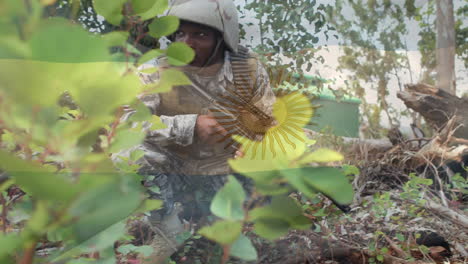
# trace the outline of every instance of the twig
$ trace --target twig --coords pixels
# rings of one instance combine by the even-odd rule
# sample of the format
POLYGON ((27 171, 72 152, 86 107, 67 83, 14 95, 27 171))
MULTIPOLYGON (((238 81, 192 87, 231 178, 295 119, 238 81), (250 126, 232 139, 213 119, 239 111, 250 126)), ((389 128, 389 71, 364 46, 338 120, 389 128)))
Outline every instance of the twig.
POLYGON ((467 216, 460 214, 457 212, 449 208, 438 204, 432 201, 428 200, 425 204, 425 207, 451 220, 455 223, 462 226, 467 230, 468 228, 468 220, 467 216))
POLYGON ((462 245, 456 242, 454 248, 455 246, 455 248, 463 257, 468 258, 468 253, 462 245))
POLYGON ((31 246, 27 248, 22 258, 19 263, 20 264, 32 264, 33 262, 35 250, 36 242, 34 242, 31 246))
POLYGON ((468 140, 466 139, 455 137, 452 136, 451 141, 455 143, 463 144, 468 145, 468 140))
POLYGON ((6 234, 7 224, 7 206, 5 198, 4 199, 3 194, 0 193, 0 200, 2 207, 1 217, 2 223, 2 230, 4 234, 6 234))
POLYGON ((388 235, 383 234, 383 236, 387 242, 388 242, 390 246, 398 255, 398 257, 406 259, 408 258, 408 255, 387 236, 388 235))
MULTIPOLYGON (((426 200, 425 207, 426 208, 433 211, 439 215, 446 218, 450 220, 454 223, 458 225, 461 225, 464 229, 468 229, 468 220, 467 216, 460 214, 457 212, 449 208, 438 204, 432 201, 426 196, 425 197, 426 200)), ((418 204, 414 201, 410 200, 404 200, 400 198, 400 197, 392 193, 391 197, 396 200, 409 202, 413 204, 418 204)))
POLYGON ((437 168, 425 155, 421 155, 421 156, 433 169, 433 173, 434 177, 437 181, 440 187, 439 194, 440 192, 440 198, 445 207, 449 207, 448 206, 447 198, 445 196, 444 189, 444 185, 442 184, 442 180, 440 179, 439 174, 437 170, 437 168))
POLYGON ((407 143, 417 141, 430 141, 434 138, 422 137, 424 138, 416 138, 405 140, 404 143, 407 143))
POLYGON ((120 107, 117 112, 116 115, 114 122, 111 124, 111 128, 107 136, 107 142, 108 146, 110 146, 112 138, 114 137, 118 126, 120 124, 122 115, 124 114, 123 108, 121 107, 120 107))
POLYGON ((223 254, 221 262, 221 264, 225 264, 229 260, 230 252, 230 247, 231 246, 227 245, 223 247, 223 254))

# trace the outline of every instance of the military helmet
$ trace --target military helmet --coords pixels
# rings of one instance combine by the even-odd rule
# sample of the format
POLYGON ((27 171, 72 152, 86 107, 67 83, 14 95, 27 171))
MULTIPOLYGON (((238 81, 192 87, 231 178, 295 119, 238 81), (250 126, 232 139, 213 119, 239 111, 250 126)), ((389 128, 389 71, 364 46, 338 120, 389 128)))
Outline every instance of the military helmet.
POLYGON ((204 25, 214 28, 222 33, 224 41, 228 47, 230 49, 237 54, 239 42, 239 29, 237 9, 232 0, 173 0, 169 9, 167 15, 177 16, 179 19, 204 25))

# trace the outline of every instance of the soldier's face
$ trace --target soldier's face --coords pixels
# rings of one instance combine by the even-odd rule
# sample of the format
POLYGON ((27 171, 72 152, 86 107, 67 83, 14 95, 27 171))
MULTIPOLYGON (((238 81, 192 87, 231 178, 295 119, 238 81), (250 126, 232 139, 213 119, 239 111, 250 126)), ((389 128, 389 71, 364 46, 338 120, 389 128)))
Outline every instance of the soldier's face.
POLYGON ((200 67, 204 66, 214 51, 217 43, 217 32, 211 28, 201 25, 193 23, 183 22, 175 33, 174 40, 179 42, 183 42, 192 48, 195 52, 195 56, 194 60, 189 65, 200 67))

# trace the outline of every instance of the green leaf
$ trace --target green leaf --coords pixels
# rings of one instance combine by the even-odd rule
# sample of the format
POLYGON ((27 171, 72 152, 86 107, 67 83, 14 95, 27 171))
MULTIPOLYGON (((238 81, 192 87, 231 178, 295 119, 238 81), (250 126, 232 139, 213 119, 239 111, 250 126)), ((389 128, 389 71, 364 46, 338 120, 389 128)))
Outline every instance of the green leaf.
MULTIPOLYGON (((36 106, 49 106, 55 104, 63 90, 64 83, 59 79, 54 78, 55 84, 52 80, 51 75, 55 76, 55 74, 64 74, 62 71, 50 63, 44 62, 21 60, 0 60, 0 90, 5 92, 16 103, 22 103, 18 106, 23 106, 25 109, 27 105, 36 106), (41 89, 31 89, 31 87, 41 87, 41 89), (28 78, 24 78, 24 76, 28 76, 28 78), (47 96, 42 95, 47 94, 47 96)), ((17 113, 14 117, 18 118, 17 113)))
POLYGON ((148 245, 140 246, 135 246, 131 244, 126 244, 128 245, 122 245, 116 250, 124 255, 126 255, 132 252, 139 253, 143 254, 145 257, 149 257, 154 250, 153 247, 152 247, 148 245))
POLYGON ((155 92, 165 92, 170 91, 173 86, 185 85, 189 85, 192 83, 191 82, 185 74, 180 71, 173 69, 167 69, 162 71, 161 72, 161 77, 159 82, 155 88, 154 89, 155 92))
POLYGON ((123 46, 125 45, 129 36, 129 32, 123 31, 115 31, 102 35, 103 40, 104 40, 108 47, 123 46))
POLYGON ((128 129, 124 130, 119 131, 117 135, 115 136, 113 141, 109 149, 109 152, 114 153, 115 153, 121 150, 130 148, 131 147, 135 146, 141 143, 145 137, 145 133, 141 131, 136 131, 128 129))
POLYGON ((237 239, 241 233, 242 223, 238 221, 216 221, 213 225, 205 227, 199 230, 199 233, 207 238, 224 245, 230 244, 237 240, 237 239))
POLYGON ((157 18, 150 24, 148 26, 149 31, 148 34, 153 37, 158 38, 165 36, 167 36, 175 32, 179 27, 179 22, 180 24, 178 17, 174 16, 162 16, 164 17, 157 18))
POLYGON ((27 229, 32 231, 36 234, 40 234, 44 232, 49 220, 49 213, 47 209, 46 205, 44 201, 38 201, 35 206, 36 207, 32 215, 27 224, 27 229))
POLYGON ((0 257, 0 263, 5 264, 16 264, 17 262, 15 260, 15 256, 6 256, 4 257, 0 257))
POLYGON ((128 0, 114 0, 110 1, 106 0, 93 0, 93 4, 94 8, 98 14, 103 16, 108 22, 114 25, 120 25, 121 20, 123 19, 122 10, 124 3, 128 0))
POLYGON ((228 182, 217 192, 211 204, 210 209, 213 214, 224 219, 233 220, 243 220, 244 216, 243 203, 246 197, 245 191, 240 183, 236 179, 234 176, 230 175, 228 178, 228 182))
MULTIPOLYGON (((253 179, 257 182, 266 183, 271 179, 278 178, 277 168, 274 166, 274 162, 279 160, 266 159, 264 160, 255 159, 247 157, 248 158, 230 159, 228 162, 231 167, 236 171, 253 179)), ((237 136, 233 137, 237 139, 237 136)))
POLYGON ((185 231, 177 235, 175 239, 177 244, 182 244, 191 237, 192 237, 192 233, 189 231, 185 231))
MULTIPOLYGON (((55 18, 48 22, 33 34, 29 42, 32 50, 32 59, 36 60, 54 62, 67 62, 71 63, 86 62, 109 61, 110 58, 106 43, 103 38, 93 35, 80 26, 71 24, 67 21, 63 19, 59 19, 55 18)), ((118 2, 116 1, 105 1, 109 3, 118 2)))
POLYGON ((137 64, 140 65, 145 63, 155 58, 157 58, 164 54, 164 51, 163 51, 159 49, 153 49, 143 54, 138 60, 137 64))
POLYGON ((153 67, 149 67, 139 70, 139 73, 149 74, 153 74, 159 71, 159 68, 154 66, 153 67))
POLYGON ((159 116, 153 115, 151 120, 150 121, 151 125, 150 129, 153 130, 162 129, 167 128, 167 125, 163 123, 159 116))
POLYGON ((343 173, 346 175, 354 175, 356 176, 360 174, 360 171, 358 167, 351 165, 343 165, 343 173))
POLYGON ((152 118, 153 115, 152 114, 150 110, 145 104, 140 101, 139 101, 134 108, 135 111, 134 111, 128 119, 128 121, 135 122, 146 121, 152 118))
POLYGON ((169 69, 162 71, 161 82, 168 82, 175 86, 184 85, 189 85, 192 83, 191 82, 188 78, 183 72, 173 69, 169 69))
POLYGON ((20 159, 10 154, 0 151, 0 159, 2 162, 0 168, 8 173, 23 190, 39 199, 55 200, 62 201, 68 201, 74 197, 77 193, 77 188, 63 178, 39 166, 20 159), (56 187, 60 185, 60 189, 56 187))
POLYGON ((299 229, 304 230, 310 228, 310 221, 303 215, 301 207, 299 206, 297 202, 290 198, 285 196, 274 196, 270 205, 254 209, 249 213, 250 219, 254 221, 255 225, 255 231, 261 236, 273 240, 287 233, 288 229, 299 229))
POLYGON ((141 206, 137 209, 135 213, 143 213, 155 210, 162 208, 163 204, 163 201, 159 200, 150 199, 146 199, 141 206))
MULTIPOLYGON (((141 200, 143 192, 138 181, 127 181, 125 185, 126 191, 122 190, 122 186, 119 182, 115 183, 103 184, 99 186, 95 186, 85 193, 80 196, 69 210, 69 214, 76 221, 70 225, 64 230, 64 234, 68 234, 68 239, 73 238, 74 242, 62 251, 56 256, 52 256, 54 262, 64 258, 68 258, 81 251, 85 248, 89 248, 92 244, 104 249, 112 240, 114 241, 121 237, 125 232, 125 225, 121 221, 134 212, 141 204, 141 200)), ((97 174, 93 177, 99 177, 97 174)))
POLYGON ((299 191, 307 197, 312 198, 316 197, 317 191, 309 185, 305 180, 300 170, 301 169, 287 169, 289 170, 284 170, 280 172, 282 173, 287 180, 290 185, 299 191))
POLYGON ((264 195, 271 195, 269 196, 277 195, 286 194, 291 192, 291 188, 288 186, 282 186, 281 187, 279 183, 272 182, 271 184, 267 184, 259 182, 255 182, 255 187, 258 192, 264 195))
POLYGON ((139 149, 135 150, 130 153, 130 160, 135 162, 137 161, 145 155, 145 152, 143 150, 139 149))
POLYGON ((91 146, 96 143, 97 140, 99 135, 99 131, 97 128, 96 130, 90 131, 79 138, 77 142, 77 146, 87 148, 91 146))
POLYGON ((339 161, 343 159, 343 155, 335 151, 321 148, 322 149, 318 149, 311 153, 309 153, 298 161, 299 164, 304 164, 322 162, 330 162, 339 161))
POLYGON ((325 213, 325 208, 320 208, 317 212, 313 213, 313 216, 322 217, 328 216, 327 215, 326 211, 325 213))
POLYGON ((8 256, 13 256, 16 249, 20 247, 22 243, 22 237, 17 234, 13 233, 9 233, 11 234, 0 234, 0 260, 7 257, 8 256))
POLYGON ((270 240, 274 240, 278 238, 287 234, 290 226, 289 225, 287 221, 280 219, 276 219, 272 218, 274 219, 262 219, 255 221, 254 227, 256 233, 266 239, 270 240))
POLYGON ((135 15, 140 16, 141 20, 145 20, 156 17, 157 15, 161 15, 168 7, 168 0, 132 0, 132 7, 135 14, 135 15))
POLYGON ((384 258, 384 256, 382 255, 377 255, 376 259, 381 262, 383 262, 384 258))
POLYGON ((251 220, 255 220, 259 218, 274 218, 272 217, 287 219, 302 214, 301 207, 295 201, 290 198, 286 196, 276 196, 272 198, 272 202, 269 205, 251 210, 249 214, 251 220))
POLYGON ((148 190, 152 191, 151 192, 159 194, 161 191, 159 187, 157 186, 150 186, 152 187, 148 187, 148 190))
POLYGON ((126 255, 132 252, 136 252, 135 251, 137 247, 137 246, 130 244, 125 244, 127 245, 123 245, 117 248, 117 252, 122 253, 124 255, 126 255))
POLYGON ((195 56, 195 52, 186 44, 181 42, 173 42, 167 49, 168 62, 172 65, 177 66, 181 66, 185 65, 189 63, 193 60, 195 56))
POLYGON ((136 253, 140 253, 141 254, 145 257, 149 257, 154 251, 154 248, 152 246, 146 245, 142 245, 144 246, 139 246, 135 251, 136 253))
POLYGON ((119 222, 112 225, 106 229, 96 234, 96 235, 79 246, 83 251, 93 252, 103 250, 113 246, 116 241, 123 237, 126 233, 126 228, 124 222, 119 222))
POLYGON ((2 193, 2 192, 7 190, 8 188, 14 184, 14 180, 10 179, 9 179, 4 182, 0 184, 0 193, 2 193))
POLYGON ((257 252, 255 248, 249 238, 241 234, 237 240, 235 241, 231 247, 230 251, 230 255, 247 261, 253 261, 257 259, 257 252))
POLYGON ((405 237, 400 233, 398 233, 397 232, 396 237, 400 242, 404 242, 405 241, 405 237))
POLYGON ((117 107, 127 104, 133 100, 143 87, 136 74, 127 74, 123 77, 118 71, 118 66, 126 66, 121 63, 100 62, 88 63, 56 63, 33 61, 16 61, 0 60, 0 88, 9 87, 5 91, 14 100, 16 104, 23 107, 50 106, 56 105, 60 95, 67 89, 76 103, 86 116, 87 120, 78 120, 72 123, 61 123, 63 127, 74 127, 77 131, 68 131, 72 137, 79 136, 78 132, 86 132, 95 129, 103 123, 111 123, 115 117, 115 111, 117 107), (105 103, 97 103, 96 98, 105 98, 105 103), (31 87, 41 87, 41 89, 31 89, 31 87))
POLYGON ((306 191, 305 194, 309 196, 312 192, 321 192, 333 199, 340 204, 348 204, 352 202, 354 195, 353 189, 343 172, 338 169, 329 167, 309 167, 305 168, 284 170, 280 171, 288 180, 292 185, 302 191, 306 191))
POLYGON ((0 40, 0 58, 3 59, 7 58, 10 59, 16 59, 29 58, 31 55, 31 51, 29 46, 25 43, 15 36, 11 36, 5 35, 0 40))
POLYGON ((302 229, 308 229, 310 226, 310 222, 303 214, 302 207, 294 200, 286 196, 274 196, 270 205, 252 210, 250 213, 252 219, 267 218, 280 218, 286 220, 290 224, 291 228, 302 229))
POLYGON ((137 55, 141 56, 142 55, 141 51, 131 44, 130 43, 126 43, 125 46, 125 51, 129 53, 131 53, 132 57, 133 55, 137 55))
MULTIPOLYGON (((87 254, 96 252, 100 252, 100 259, 98 263, 103 264, 109 264, 116 263, 114 251, 114 246, 115 242, 125 236, 126 231, 124 222, 119 222, 112 225, 98 233, 94 236, 87 240, 75 246, 73 243, 72 246, 65 247, 65 249, 57 252, 49 257, 47 263, 65 263, 63 260, 74 258, 79 255, 83 254, 87 254)), ((67 263, 76 263, 72 260, 66 262, 67 263)), ((87 263, 85 262, 75 262, 78 263, 87 263)))

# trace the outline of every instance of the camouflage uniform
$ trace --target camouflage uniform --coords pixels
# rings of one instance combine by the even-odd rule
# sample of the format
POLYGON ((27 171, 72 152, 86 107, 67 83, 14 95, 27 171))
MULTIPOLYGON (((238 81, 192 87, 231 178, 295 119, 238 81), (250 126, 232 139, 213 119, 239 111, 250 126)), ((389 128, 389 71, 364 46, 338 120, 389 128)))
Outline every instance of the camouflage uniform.
MULTIPOLYGON (((139 99, 148 106, 152 113, 159 116, 167 128, 155 130, 147 130, 147 135, 143 144, 129 151, 137 149, 143 150, 146 154, 138 162, 140 166, 139 174, 145 175, 145 187, 159 186, 159 193, 149 191, 152 198, 163 199, 165 203, 165 209, 151 213, 149 220, 152 225, 158 228, 152 245, 165 257, 170 256, 174 251, 174 247, 167 247, 168 238, 176 248, 175 236, 183 231, 183 227, 173 216, 181 211, 174 210, 174 202, 179 202, 183 207, 183 218, 197 221, 201 218, 209 214, 209 203, 213 195, 223 186, 226 175, 232 173, 227 163, 228 158, 233 158, 233 149, 225 149, 227 142, 222 142, 212 145, 201 143, 194 132, 198 114, 206 114, 212 105, 205 100, 190 86, 177 86, 167 93, 142 95, 139 99), (162 238, 157 232, 165 233, 162 238)), ((202 86, 211 95, 221 101, 227 89, 236 89, 233 80, 233 70, 231 66, 231 53, 226 51, 223 65, 215 64, 202 70, 189 66, 180 69, 191 79, 202 86)), ((269 85, 268 76, 263 66, 253 55, 249 62, 254 68, 254 79, 250 80, 254 87, 250 102, 254 104, 266 113, 271 114, 275 97, 269 85)), ((150 74, 140 73, 141 80, 146 84, 157 82, 159 73, 150 74)), ((161 66, 159 60, 143 67, 154 66, 161 66)))
MULTIPOLYGON (((152 113, 159 116, 168 128, 149 131, 143 145, 137 147, 145 151, 145 157, 139 161, 141 166, 140 173, 148 176, 146 186, 158 185, 161 191, 159 197, 168 201, 183 201, 175 195, 181 196, 191 192, 188 188, 203 191, 207 193, 217 191, 224 184, 224 175, 232 173, 227 163, 228 158, 233 158, 233 149, 225 149, 227 141, 211 145, 200 142, 195 135, 195 127, 197 116, 209 112, 212 103, 205 100, 190 86, 176 86, 169 93, 144 95, 139 99, 150 108, 152 113)), ((180 68, 188 77, 196 82, 217 100, 223 100, 222 96, 227 93, 226 89, 236 89, 233 80, 233 70, 231 66, 231 53, 226 50, 224 63, 212 65, 201 69, 189 66, 180 68)), ((251 83, 254 87, 249 101, 270 115, 275 97, 269 85, 267 73, 261 63, 252 55, 249 62, 254 69, 251 83)), ((159 78, 158 73, 150 74, 139 73, 144 84, 155 83, 159 78)), ((161 61, 155 61, 153 65, 147 65, 143 67, 161 66, 161 61)), ((157 198, 157 194, 152 194, 157 198)))
MULTIPOLYGON (((227 162, 228 158, 233 158, 234 150, 225 146, 229 143, 225 141, 210 145, 199 141, 195 132, 195 127, 198 115, 207 115, 213 108, 213 104, 204 98, 190 85, 173 87, 170 92, 144 95, 139 98, 151 110, 152 114, 158 115, 167 128, 155 130, 146 129, 147 135, 143 144, 130 150, 141 149, 146 154, 137 162, 141 165, 139 173, 146 176, 145 187, 158 186, 159 192, 150 192, 151 197, 165 200, 165 210, 160 210, 152 213, 149 219, 156 232, 152 245, 156 248, 148 263, 157 263, 174 253, 177 245, 175 237, 185 229, 177 216, 181 209, 174 210, 175 201, 182 205, 184 218, 194 220, 209 214, 209 203, 213 195, 223 186, 226 175, 232 173, 227 162)), ((257 107, 267 114, 271 114, 275 97, 269 85, 268 74, 254 54, 246 52, 245 48, 238 46, 237 15, 234 4, 230 1, 192 0, 198 5, 205 5, 220 12, 218 19, 230 20, 216 24, 202 15, 194 20, 189 17, 193 13, 190 8, 174 13, 182 19, 211 26, 222 32, 224 40, 230 50, 224 53, 224 62, 201 68, 189 66, 179 67, 189 78, 206 92, 216 101, 223 101, 228 91, 239 91, 237 78, 241 73, 247 80, 248 92, 243 91, 244 99, 257 107), (236 60, 248 62, 242 67, 236 64, 236 60), (231 26, 231 31, 218 26, 231 26), (242 50, 247 56, 239 57, 242 50)), ((159 71, 152 74, 139 73, 141 79, 146 85, 159 81, 159 71)), ((142 68, 159 67, 160 71, 168 67, 164 58, 142 66, 142 68)), ((232 120, 239 118, 235 113, 230 113, 232 120)), ((191 1, 182 0, 183 5, 191 1)), ((130 111, 126 117, 134 113, 130 111)))

